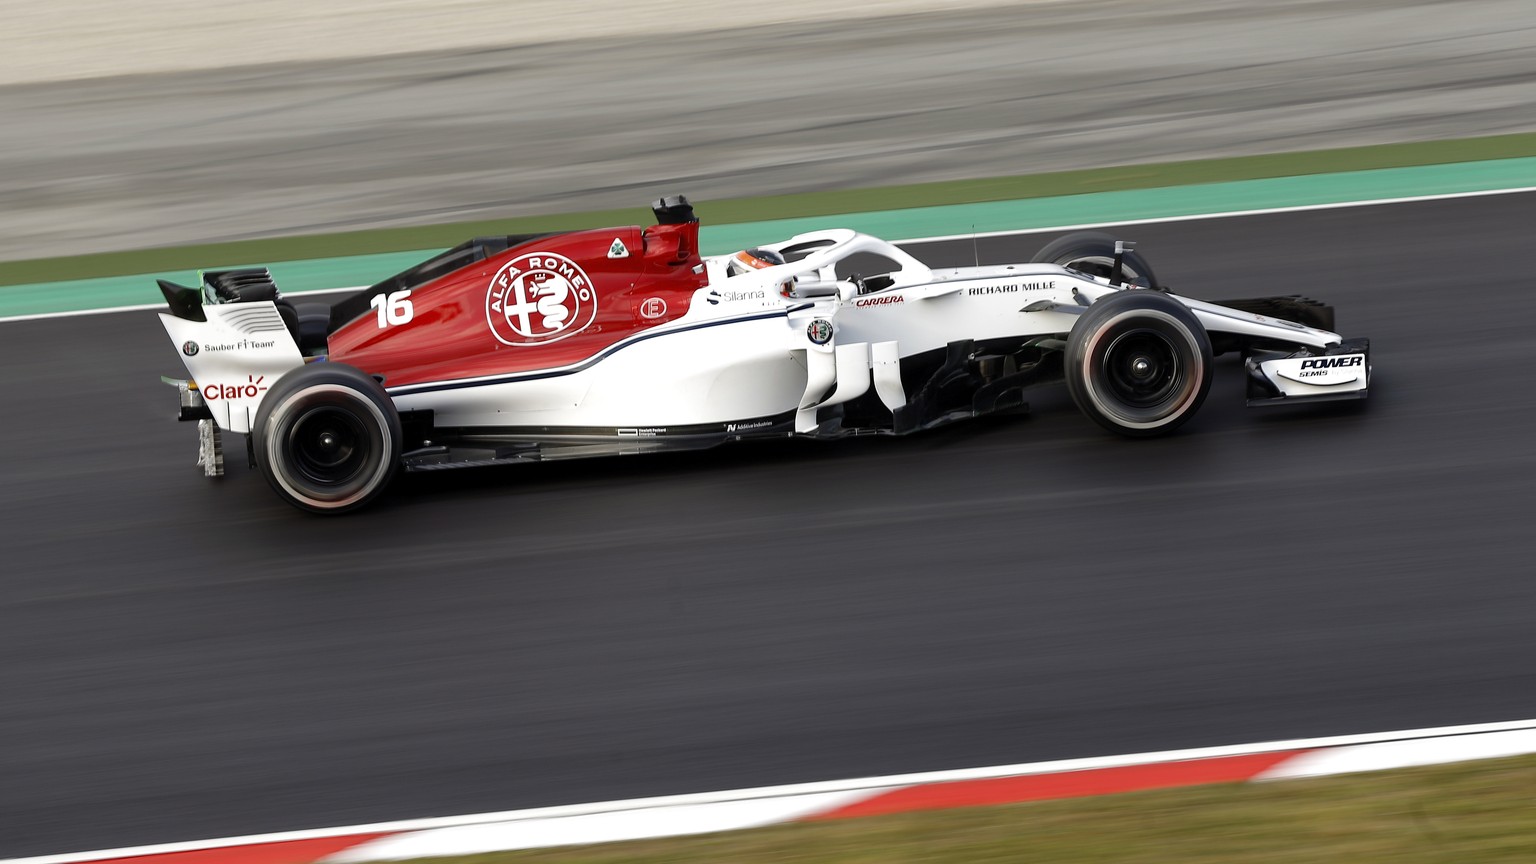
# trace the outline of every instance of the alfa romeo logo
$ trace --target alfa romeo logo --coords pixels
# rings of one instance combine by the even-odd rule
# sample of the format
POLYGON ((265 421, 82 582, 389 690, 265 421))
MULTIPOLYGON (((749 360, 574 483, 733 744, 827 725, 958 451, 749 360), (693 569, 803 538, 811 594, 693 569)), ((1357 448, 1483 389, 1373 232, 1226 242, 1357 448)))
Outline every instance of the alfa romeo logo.
POLYGON ((197 343, 193 341, 187 341, 182 345, 182 350, 185 355, 189 357, 197 355, 199 352, 199 347, 197 343))
POLYGON ((808 325, 806 333, 809 340, 815 345, 824 345, 831 341, 834 331, 832 323, 825 319, 817 318, 808 325))
POLYGON ((536 252, 520 256, 502 267, 491 280, 486 297, 487 321, 494 336, 502 343, 515 346, 539 344, 562 339, 580 332, 592 323, 597 311, 596 294, 590 278, 576 263, 561 255, 536 252))

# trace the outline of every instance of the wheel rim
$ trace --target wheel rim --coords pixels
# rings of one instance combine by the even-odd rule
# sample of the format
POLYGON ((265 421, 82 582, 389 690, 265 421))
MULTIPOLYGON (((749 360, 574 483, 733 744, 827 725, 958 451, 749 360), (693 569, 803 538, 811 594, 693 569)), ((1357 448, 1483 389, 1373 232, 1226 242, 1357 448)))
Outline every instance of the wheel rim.
POLYGON ((347 509, 371 497, 392 474, 394 438, 387 418, 381 408, 346 384, 317 383, 289 394, 265 421, 270 432, 266 438, 265 458, 270 480, 280 493, 305 509, 332 511, 347 509))
POLYGON ((1117 399, 1132 408, 1142 410, 1153 409, 1168 401, 1170 395, 1180 390, 1187 373, 1176 346, 1162 333, 1148 329, 1139 329, 1118 335, 1106 349, 1102 370, 1103 383, 1117 399))
POLYGON ((1116 426, 1136 430, 1152 430, 1180 420, 1200 400, 1205 374, 1199 359, 1202 353, 1185 327, 1175 318, 1156 310, 1128 311, 1108 321, 1086 347, 1087 358, 1084 382, 1087 397, 1102 415, 1115 418, 1116 426))
POLYGON ((289 434, 289 447, 294 456, 294 468, 307 480, 318 485, 331 487, 345 485, 367 470, 372 454, 370 435, 355 414, 335 406, 321 405, 305 409, 294 421, 289 434))

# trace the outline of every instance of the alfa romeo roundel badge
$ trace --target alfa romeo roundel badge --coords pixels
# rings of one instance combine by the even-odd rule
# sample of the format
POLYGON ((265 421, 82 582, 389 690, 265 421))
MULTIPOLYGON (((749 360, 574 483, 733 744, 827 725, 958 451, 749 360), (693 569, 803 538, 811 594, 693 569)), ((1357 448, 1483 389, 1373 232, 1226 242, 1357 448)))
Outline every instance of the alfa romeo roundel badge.
POLYGON ((506 345, 521 346, 551 342, 577 334, 592 324, 597 312, 596 292, 590 278, 575 262, 559 254, 536 252, 520 256, 501 267, 489 283, 486 299, 486 312, 488 324, 495 338, 506 345))
POLYGON ((199 352, 199 345, 194 341, 188 341, 183 344, 182 348, 183 354, 189 357, 197 355, 199 352))
POLYGON ((824 345, 830 342, 833 337, 834 329, 832 323, 825 319, 818 318, 812 321, 807 328, 807 337, 813 344, 824 345))

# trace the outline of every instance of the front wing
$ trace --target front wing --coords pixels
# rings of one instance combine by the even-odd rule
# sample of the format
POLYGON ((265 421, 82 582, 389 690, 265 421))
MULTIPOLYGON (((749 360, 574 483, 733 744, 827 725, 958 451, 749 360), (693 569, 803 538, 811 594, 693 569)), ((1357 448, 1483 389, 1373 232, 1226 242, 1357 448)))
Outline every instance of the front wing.
POLYGON ((1244 360, 1248 386, 1247 402, 1249 406, 1316 401, 1364 399, 1368 393, 1371 370, 1369 339, 1360 338, 1341 341, 1321 352, 1305 350, 1291 353, 1267 351, 1251 351, 1244 360))

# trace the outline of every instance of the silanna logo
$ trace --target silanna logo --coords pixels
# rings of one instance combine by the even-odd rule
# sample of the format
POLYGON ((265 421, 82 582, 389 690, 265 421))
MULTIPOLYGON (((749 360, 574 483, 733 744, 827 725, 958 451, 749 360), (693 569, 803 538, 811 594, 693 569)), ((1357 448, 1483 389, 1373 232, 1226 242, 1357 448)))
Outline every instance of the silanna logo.
POLYGON ((503 266, 492 279, 487 291, 486 306, 487 321, 493 334, 503 344, 518 346, 546 343, 575 335, 591 325, 597 312, 595 288, 586 273, 574 262, 563 256, 551 253, 533 253, 520 256, 503 266))
POLYGON ((717 289, 711 289, 705 297, 708 304, 717 305, 723 302, 737 302, 753 300, 764 300, 769 296, 765 290, 743 291, 721 291, 717 289))

